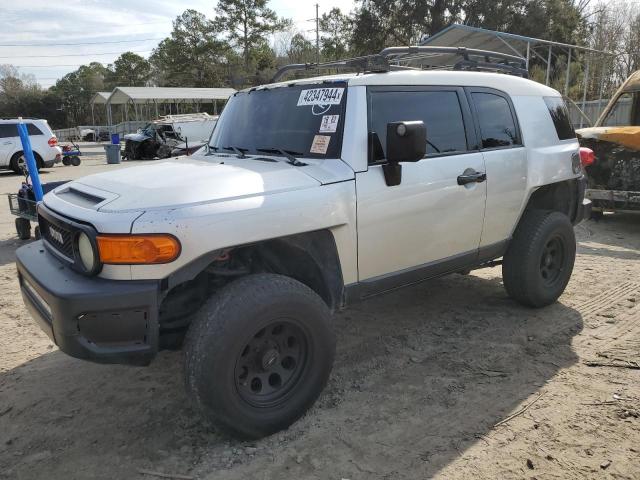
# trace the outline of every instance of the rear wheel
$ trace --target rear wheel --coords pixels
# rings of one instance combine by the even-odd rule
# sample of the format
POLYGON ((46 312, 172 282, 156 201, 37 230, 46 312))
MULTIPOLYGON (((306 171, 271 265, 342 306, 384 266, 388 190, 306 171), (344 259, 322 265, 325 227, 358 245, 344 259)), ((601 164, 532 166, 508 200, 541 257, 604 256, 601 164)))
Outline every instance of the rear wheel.
POLYGON ((31 225, 29 220, 25 218, 20 217, 15 220, 16 231, 19 239, 23 240, 27 240, 31 238, 31 225))
POLYGON ((189 330, 185 343, 185 375, 187 389, 204 415, 219 427, 232 434, 247 438, 259 438, 276 432, 289 426, 307 411, 317 398, 326 384, 332 367, 335 350, 335 338, 329 326, 330 313, 326 305, 318 295, 300 282, 284 276, 269 274, 256 274, 242 278, 228 285, 208 301, 198 313, 189 330))
POLYGON ((80 157, 75 155, 71 157, 70 161, 71 165, 75 166, 79 166, 81 162, 80 157))
POLYGON ((508 294, 518 302, 531 307, 541 307, 554 303, 564 291, 572 273, 575 259, 576 243, 573 227, 567 216, 559 212, 532 210, 525 213, 516 230, 508 250, 504 257, 502 269, 504 285, 508 294))
POLYGON ((63 165, 68 166, 71 164, 71 158, 68 156, 64 156, 62 160, 63 165))
MULTIPOLYGON (((10 167, 14 172, 18 174, 22 174, 24 169, 26 169, 26 160, 22 151, 14 153, 10 160, 10 167)), ((42 158, 38 154, 34 152, 34 158, 35 158, 38 171, 42 168, 43 164, 42 158)))

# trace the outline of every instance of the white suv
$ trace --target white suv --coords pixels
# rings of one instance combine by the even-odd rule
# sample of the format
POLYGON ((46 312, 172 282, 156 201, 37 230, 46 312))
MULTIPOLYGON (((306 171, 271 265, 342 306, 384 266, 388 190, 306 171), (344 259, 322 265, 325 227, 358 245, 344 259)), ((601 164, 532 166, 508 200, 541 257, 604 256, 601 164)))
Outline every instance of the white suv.
MULTIPOLYGON (((30 138, 35 158, 39 168, 50 168, 56 163, 60 162, 62 158, 62 152, 61 148, 57 146, 57 139, 45 119, 24 119, 30 138)), ((20 139, 17 128, 19 121, 18 119, 0 119, 0 168, 10 169, 17 173, 21 173, 25 160, 23 155, 21 139, 20 139)))
POLYGON ((17 250, 17 264, 24 301, 34 318, 64 352, 76 357, 107 363, 148 364, 161 348, 180 346, 184 334, 186 386, 204 415, 226 430, 245 437, 259 437, 289 426, 311 406, 327 382, 334 358, 335 338, 330 327, 330 313, 363 299, 435 277, 501 263, 507 294, 530 308, 553 304, 565 289, 573 269, 576 247, 573 228, 589 211, 578 145, 560 94, 549 87, 511 75, 473 71, 392 71, 395 67, 382 68, 377 56, 374 71, 283 82, 240 91, 231 97, 205 150, 190 157, 89 176, 57 188, 46 196, 38 211, 43 240, 17 250))

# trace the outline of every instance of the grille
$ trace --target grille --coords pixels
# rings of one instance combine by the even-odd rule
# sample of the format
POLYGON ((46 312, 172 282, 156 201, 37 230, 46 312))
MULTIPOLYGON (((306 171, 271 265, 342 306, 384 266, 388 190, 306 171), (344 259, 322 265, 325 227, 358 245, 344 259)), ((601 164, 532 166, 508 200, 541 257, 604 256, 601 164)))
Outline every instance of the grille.
POLYGON ((73 260, 74 256, 73 249, 73 235, 71 231, 59 225, 55 225, 48 221, 41 215, 39 215, 39 224, 42 237, 52 246, 66 257, 73 260))

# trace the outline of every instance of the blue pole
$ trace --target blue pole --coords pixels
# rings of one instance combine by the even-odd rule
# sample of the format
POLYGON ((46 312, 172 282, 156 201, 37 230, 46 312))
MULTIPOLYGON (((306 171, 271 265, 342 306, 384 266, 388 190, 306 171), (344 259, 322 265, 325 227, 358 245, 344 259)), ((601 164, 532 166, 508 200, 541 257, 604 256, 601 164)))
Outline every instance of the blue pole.
POLYGON ((18 125, 18 131, 21 139, 24 156, 26 160, 28 171, 32 182, 35 198, 37 202, 42 201, 43 197, 43 192, 36 162, 33 152, 27 128, 20 117, 18 125))

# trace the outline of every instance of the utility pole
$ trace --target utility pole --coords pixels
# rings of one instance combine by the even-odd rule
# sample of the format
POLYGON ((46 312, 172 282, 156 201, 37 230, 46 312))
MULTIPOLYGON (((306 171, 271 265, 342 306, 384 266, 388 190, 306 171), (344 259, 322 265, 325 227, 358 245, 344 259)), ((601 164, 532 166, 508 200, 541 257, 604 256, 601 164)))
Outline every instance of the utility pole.
MULTIPOLYGON (((306 21, 311 22, 315 22, 316 44, 316 65, 320 64, 320 54, 319 21, 319 5, 317 2, 315 5, 316 13, 315 18, 309 19, 306 21)), ((319 75, 319 70, 318 66, 316 70, 319 75)), ((307 30, 307 32, 311 32, 314 30, 307 30)))
MULTIPOLYGON (((319 65, 320 61, 320 52, 319 31, 319 5, 317 2, 315 6, 316 8, 316 16, 315 21, 316 19, 316 64, 319 65)), ((319 73, 319 67, 317 67, 318 75, 319 73)))

